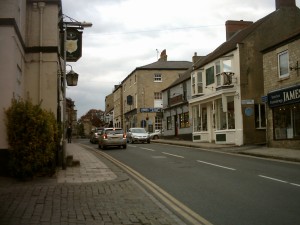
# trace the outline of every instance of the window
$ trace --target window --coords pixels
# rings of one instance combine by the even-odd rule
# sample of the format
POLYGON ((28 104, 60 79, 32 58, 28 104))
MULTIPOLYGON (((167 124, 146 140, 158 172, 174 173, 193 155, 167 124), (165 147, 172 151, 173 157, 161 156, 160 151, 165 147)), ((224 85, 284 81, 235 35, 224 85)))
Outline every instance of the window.
POLYGON ((193 123, 193 131, 196 132, 203 131, 207 131, 207 109, 205 105, 203 106, 201 106, 201 111, 199 105, 192 107, 193 123))
POLYGON ((185 113, 179 114, 180 124, 179 123, 180 128, 188 128, 189 126, 189 113, 187 112, 185 113))
POLYGON ((232 72, 231 61, 230 59, 226 60, 223 60, 221 64, 220 61, 216 62, 216 80, 217 86, 219 86, 231 84, 231 76, 223 74, 223 72, 232 72))
POLYGON ((292 104, 274 108, 273 111, 273 118, 274 134, 274 138, 275 140, 286 139, 295 139, 299 140, 300 138, 300 104, 292 104))
POLYGON ((171 130, 172 128, 172 123, 171 116, 170 116, 168 117, 167 118, 167 130, 171 130))
POLYGON ((161 130, 162 128, 162 118, 157 116, 155 118, 155 130, 161 130))
POLYGON ((255 127, 259 129, 262 128, 266 128, 266 121, 265 108, 265 104, 255 104, 255 127))
POLYGON ((192 75, 192 93, 193 95, 196 94, 196 78, 194 72, 192 75))
POLYGON ((197 93, 199 94, 203 93, 203 89, 202 76, 202 72, 197 72, 197 93))
POLYGON ((163 103, 162 96, 162 92, 154 92, 154 107, 158 107, 158 108, 162 107, 163 103))
POLYGON ((154 92, 154 99, 159 100, 163 99, 162 98, 162 92, 154 92))
POLYGON ((214 83, 214 66, 211 67, 207 69, 206 70, 206 86, 214 83))
POLYGON ((278 54, 278 68, 279 78, 281 78, 289 76, 289 64, 288 51, 285 51, 278 54))
POLYGON ((154 82, 162 82, 162 75, 160 74, 154 74, 154 82))
POLYGON ((235 116, 234 101, 234 97, 232 96, 227 96, 229 97, 225 97, 224 102, 222 99, 218 99, 216 102, 216 122, 217 130, 235 129, 235 116))

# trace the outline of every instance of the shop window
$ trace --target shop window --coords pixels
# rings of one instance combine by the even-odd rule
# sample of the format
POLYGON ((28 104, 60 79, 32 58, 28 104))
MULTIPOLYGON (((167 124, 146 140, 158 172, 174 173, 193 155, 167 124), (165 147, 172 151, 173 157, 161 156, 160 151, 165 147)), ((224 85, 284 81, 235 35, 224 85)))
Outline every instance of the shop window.
POLYGON ((273 111, 273 118, 274 134, 274 138, 275 140, 288 139, 300 139, 300 104, 295 104, 293 105, 288 105, 274 108, 273 111))
POLYGON ((289 62, 288 51, 285 51, 278 54, 278 68, 279 78, 283 78, 289 76, 289 62))
POLYGON ((226 112, 224 112, 223 108, 222 99, 218 99, 216 102, 216 114, 217 130, 223 130, 227 129, 226 112))
POLYGON ((167 130, 171 130, 172 128, 172 121, 171 116, 168 116, 167 119, 167 130))
POLYGON ((201 119, 199 111, 199 105, 195 106, 193 106, 192 109, 193 125, 193 130, 194 132, 201 131, 201 119))
POLYGON ((179 126, 180 124, 180 128, 188 128, 189 126, 189 113, 187 112, 185 113, 183 113, 179 115, 180 122, 179 126))
POLYGON ((255 127, 259 129, 266 128, 266 121, 265 108, 265 104, 255 104, 255 127))
POLYGON ((216 125, 217 130, 224 130, 231 129, 235 129, 235 113, 234 102, 234 98, 233 96, 229 96, 224 98, 224 101, 221 99, 216 100, 216 125))
POLYGON ((199 105, 195 106, 194 106, 192 110, 193 118, 193 131, 196 132, 203 131, 207 131, 207 108, 205 107, 201 107, 201 111, 199 105))

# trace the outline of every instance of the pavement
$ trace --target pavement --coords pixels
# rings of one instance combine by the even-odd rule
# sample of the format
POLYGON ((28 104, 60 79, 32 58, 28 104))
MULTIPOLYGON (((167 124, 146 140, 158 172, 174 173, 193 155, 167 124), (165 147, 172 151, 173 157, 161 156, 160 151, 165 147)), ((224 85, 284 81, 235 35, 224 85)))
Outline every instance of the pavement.
MULTIPOLYGON (((5 177, 0 177, 0 225, 182 225, 186 224, 182 219, 171 211, 135 181, 130 175, 110 161, 103 157, 90 151, 77 143, 68 143, 66 149, 67 155, 73 155, 74 160, 79 160, 81 165, 69 167, 65 170, 58 168, 57 173, 52 177, 37 177, 29 181, 18 181, 14 179, 5 177)), ((167 144, 172 144, 199 148, 203 150, 212 151, 220 151, 224 153, 235 154, 244 154, 290 161, 300 162, 300 150, 269 148, 262 146, 243 146, 239 147, 227 145, 219 145, 208 143, 194 143, 189 141, 179 140, 170 140, 161 139, 152 141, 167 144)))

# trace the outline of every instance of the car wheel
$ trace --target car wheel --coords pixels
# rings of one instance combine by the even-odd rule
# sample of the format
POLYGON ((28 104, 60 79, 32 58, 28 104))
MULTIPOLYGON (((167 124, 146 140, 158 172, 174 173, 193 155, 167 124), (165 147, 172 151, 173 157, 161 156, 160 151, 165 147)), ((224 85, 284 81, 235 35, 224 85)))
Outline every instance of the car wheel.
POLYGON ((156 139, 160 138, 156 135, 152 137, 154 138, 152 139, 156 139))
POLYGON ((148 142, 146 143, 150 143, 150 139, 146 141, 148 142))

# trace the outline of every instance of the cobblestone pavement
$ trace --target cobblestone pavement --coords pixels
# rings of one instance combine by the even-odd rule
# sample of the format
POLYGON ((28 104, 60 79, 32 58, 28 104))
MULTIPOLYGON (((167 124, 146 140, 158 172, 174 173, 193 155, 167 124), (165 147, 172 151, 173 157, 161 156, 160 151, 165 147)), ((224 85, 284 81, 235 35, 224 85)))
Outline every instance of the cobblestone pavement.
POLYGON ((74 149, 73 153, 80 158, 80 166, 77 168, 69 168, 65 171, 60 170, 55 177, 49 178, 35 178, 30 181, 23 182, 8 178, 0 177, 0 224, 3 225, 174 225, 178 224, 183 225, 184 223, 131 178, 124 172, 113 164, 104 159, 98 159, 91 153, 75 144, 70 144, 67 150, 74 149))

